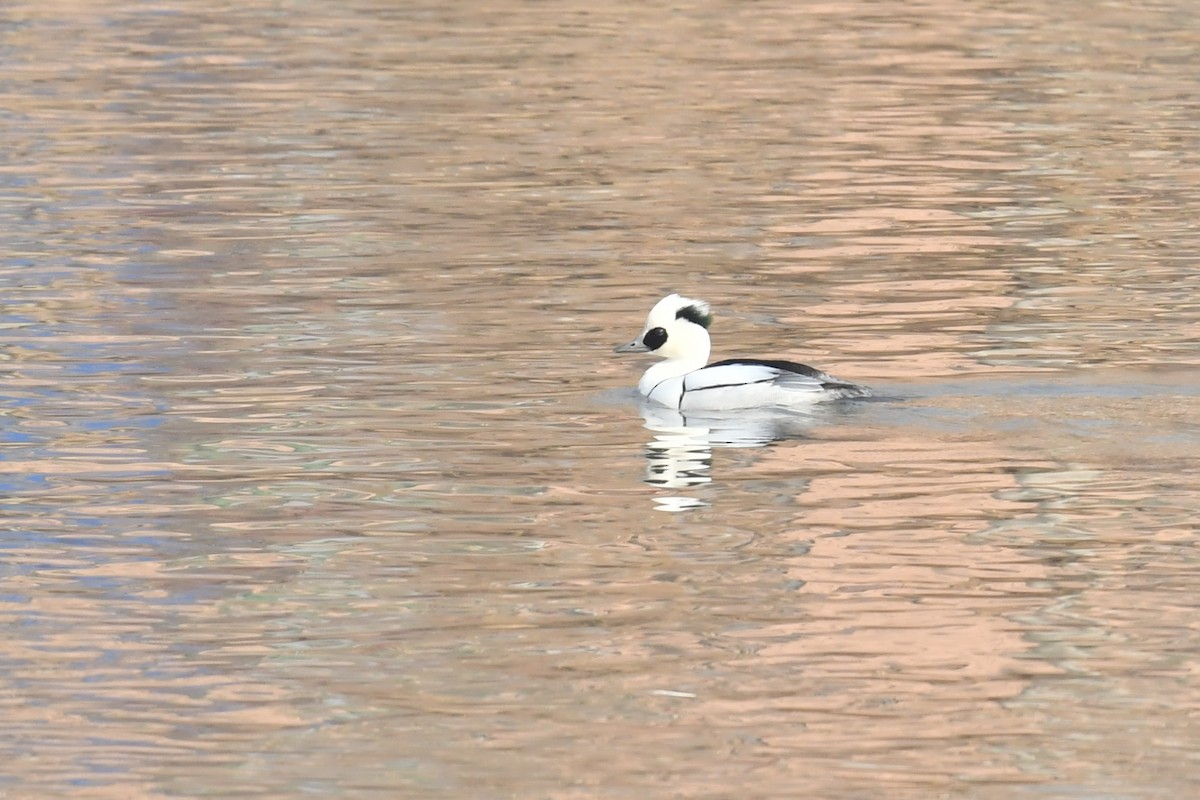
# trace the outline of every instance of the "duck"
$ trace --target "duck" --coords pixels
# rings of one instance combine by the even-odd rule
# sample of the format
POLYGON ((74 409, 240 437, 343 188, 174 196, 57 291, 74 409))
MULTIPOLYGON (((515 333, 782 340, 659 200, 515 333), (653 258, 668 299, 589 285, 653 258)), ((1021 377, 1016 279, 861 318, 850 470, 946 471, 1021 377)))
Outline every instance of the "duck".
POLYGON ((671 294, 657 302, 649 313, 642 331, 632 342, 615 347, 615 353, 650 353, 664 360, 648 368, 639 380, 638 391, 649 402, 683 412, 781 408, 793 408, 819 402, 872 396, 868 387, 834 377, 811 366, 781 359, 732 358, 709 364, 711 345, 709 330, 714 315, 708 302, 671 294))

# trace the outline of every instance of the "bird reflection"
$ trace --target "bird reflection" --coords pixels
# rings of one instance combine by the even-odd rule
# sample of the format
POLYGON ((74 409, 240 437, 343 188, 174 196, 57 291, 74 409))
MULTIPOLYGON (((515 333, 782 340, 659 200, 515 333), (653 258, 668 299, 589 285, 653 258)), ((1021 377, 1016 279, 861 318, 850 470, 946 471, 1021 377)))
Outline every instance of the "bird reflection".
MULTIPOLYGON (((826 408, 808 411, 784 410, 741 410, 724 414, 717 412, 687 414, 643 401, 638 406, 647 428, 655 434, 646 447, 647 469, 645 483, 664 489, 687 489, 712 482, 713 448, 759 448, 781 440, 802 438, 829 412, 826 408)), ((690 496, 659 496, 654 499, 658 510, 679 511, 708 506, 705 501, 690 496)))

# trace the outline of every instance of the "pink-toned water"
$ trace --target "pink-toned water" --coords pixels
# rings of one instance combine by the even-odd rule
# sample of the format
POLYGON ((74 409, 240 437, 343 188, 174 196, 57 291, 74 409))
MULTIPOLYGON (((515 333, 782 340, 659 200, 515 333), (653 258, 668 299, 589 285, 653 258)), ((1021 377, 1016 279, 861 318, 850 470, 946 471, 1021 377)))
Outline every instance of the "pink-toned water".
POLYGON ((674 798, 1180 798, 1200 794, 1200 535, 1200 388, 1200 8, 1188 2, 507 3, 63 2, 9 5, 0 24, 0 97, 7 155, 0 167, 0 400, 0 704, 0 797, 674 798), (875 387, 886 400, 827 412, 786 431, 727 434, 643 420, 630 391, 645 363, 610 355, 668 290, 712 301, 716 355, 793 356, 875 387))

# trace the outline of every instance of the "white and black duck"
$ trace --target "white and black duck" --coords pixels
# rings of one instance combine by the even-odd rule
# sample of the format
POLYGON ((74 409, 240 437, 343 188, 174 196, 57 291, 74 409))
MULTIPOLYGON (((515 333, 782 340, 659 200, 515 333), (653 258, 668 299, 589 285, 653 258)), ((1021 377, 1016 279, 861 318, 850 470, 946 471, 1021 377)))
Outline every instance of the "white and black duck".
POLYGON ((740 409, 805 406, 812 403, 850 398, 870 397, 871 392, 866 387, 834 377, 810 366, 786 360, 735 358, 708 364, 711 343, 708 329, 713 318, 708 303, 671 294, 658 302, 649 313, 643 331, 634 341, 615 348, 615 352, 651 353, 665 360, 646 369, 638 385, 639 392, 651 402, 680 411, 723 411, 740 409))

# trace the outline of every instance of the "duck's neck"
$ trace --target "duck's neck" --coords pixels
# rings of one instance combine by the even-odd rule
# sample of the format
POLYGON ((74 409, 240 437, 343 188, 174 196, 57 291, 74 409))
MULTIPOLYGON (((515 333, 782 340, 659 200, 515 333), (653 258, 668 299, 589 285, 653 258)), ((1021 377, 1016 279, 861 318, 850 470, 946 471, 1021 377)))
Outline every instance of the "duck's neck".
POLYGON ((639 381, 639 391, 645 396, 649 396, 652 390, 662 382, 669 379, 680 377, 706 366, 710 352, 706 346, 702 352, 697 352, 685 357, 669 359, 656 364, 647 369, 639 381))

